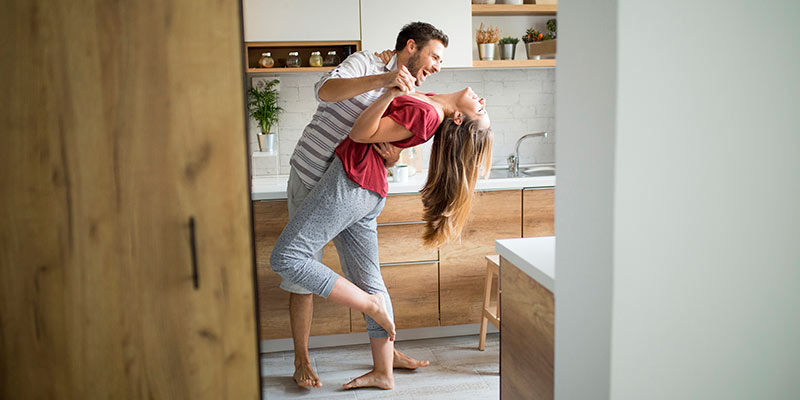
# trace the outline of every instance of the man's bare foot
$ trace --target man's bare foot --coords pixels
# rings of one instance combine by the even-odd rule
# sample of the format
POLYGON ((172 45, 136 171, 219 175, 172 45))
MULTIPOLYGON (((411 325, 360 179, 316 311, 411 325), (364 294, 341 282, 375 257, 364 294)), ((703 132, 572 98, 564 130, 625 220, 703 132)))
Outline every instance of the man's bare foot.
POLYGON ((393 388, 394 384, 393 374, 389 373, 383 373, 373 370, 343 385, 343 389, 350 389, 364 387, 375 387, 388 390, 393 388))
POLYGON ((431 363, 427 360, 416 360, 401 352, 394 348, 393 367, 396 368, 408 369, 413 370, 419 367, 424 367, 429 365, 431 363))
POLYGON ((309 362, 301 362, 299 363, 295 363, 296 368, 293 376, 298 386, 303 387, 311 387, 318 388, 322 386, 322 383, 316 374, 311 366, 309 362))
POLYGON ((394 320, 390 317, 385 304, 383 295, 380 293, 376 293, 368 296, 372 297, 373 308, 366 313, 368 315, 376 322, 388 332, 390 341, 394 341, 396 334, 394 320))

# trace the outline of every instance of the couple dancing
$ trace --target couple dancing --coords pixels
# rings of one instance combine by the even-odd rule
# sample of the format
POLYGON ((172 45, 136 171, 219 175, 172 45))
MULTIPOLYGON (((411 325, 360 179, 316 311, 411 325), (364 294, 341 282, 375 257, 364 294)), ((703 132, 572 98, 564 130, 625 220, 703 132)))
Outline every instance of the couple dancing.
POLYGON ((311 292, 364 313, 374 362, 373 370, 345 384, 345 388, 367 387, 394 388, 393 367, 412 369, 427 365, 427 361, 417 361, 394 349, 395 328, 391 302, 379 268, 376 219, 383 208, 388 189, 386 167, 395 164, 402 148, 414 146, 433 138, 427 182, 421 192, 426 223, 424 240, 427 245, 436 246, 458 236, 466 220, 479 173, 488 173, 491 160, 492 136, 484 101, 469 88, 446 94, 425 94, 414 91, 429 75, 438 72, 448 37, 430 24, 418 22, 405 25, 398 36, 394 56, 388 61, 365 52, 357 52, 322 77, 315 87, 320 105, 304 132, 290 161, 291 169, 288 185, 290 220, 277 241, 270 260, 271 266, 284 279, 280 287, 290 292, 290 312, 295 351, 295 379, 300 386, 320 387, 321 383, 311 367, 307 348, 313 307, 311 292), (336 244, 345 277, 339 275, 320 262, 322 249, 331 239, 336 244))

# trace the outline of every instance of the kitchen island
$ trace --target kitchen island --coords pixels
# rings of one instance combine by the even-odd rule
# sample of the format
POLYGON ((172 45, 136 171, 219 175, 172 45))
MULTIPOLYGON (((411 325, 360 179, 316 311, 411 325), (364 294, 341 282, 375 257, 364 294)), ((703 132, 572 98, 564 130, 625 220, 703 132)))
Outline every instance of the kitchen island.
POLYGON ((501 387, 501 396, 504 400, 533 398, 540 399, 553 399, 554 343, 554 301, 555 267, 555 236, 506 239, 496 241, 496 250, 500 257, 501 325, 500 331, 501 387))

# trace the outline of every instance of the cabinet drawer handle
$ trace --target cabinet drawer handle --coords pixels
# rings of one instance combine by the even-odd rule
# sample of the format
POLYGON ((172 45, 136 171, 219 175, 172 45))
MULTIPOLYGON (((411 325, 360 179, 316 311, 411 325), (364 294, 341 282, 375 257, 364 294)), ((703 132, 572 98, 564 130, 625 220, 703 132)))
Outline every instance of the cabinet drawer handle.
POLYGON ((196 240, 195 229, 195 220, 193 216, 189 217, 190 239, 190 245, 192 262, 193 282, 194 289, 197 290, 199 289, 199 278, 197 264, 196 240))

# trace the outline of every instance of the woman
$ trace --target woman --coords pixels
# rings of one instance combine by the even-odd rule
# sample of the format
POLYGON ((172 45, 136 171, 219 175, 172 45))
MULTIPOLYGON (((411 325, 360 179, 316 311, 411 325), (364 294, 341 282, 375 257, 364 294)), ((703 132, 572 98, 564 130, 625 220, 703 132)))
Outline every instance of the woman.
POLYGON ((316 294, 365 313, 375 369, 343 386, 347 388, 373 386, 389 389, 393 387, 392 362, 395 331, 391 302, 380 272, 378 257, 376 219, 383 208, 388 187, 383 159, 372 149, 372 143, 390 142, 399 147, 409 147, 423 143, 435 135, 427 182, 422 191, 426 229, 424 236, 426 244, 435 246, 459 235, 467 216, 475 183, 481 169, 487 174, 490 165, 492 137, 484 99, 480 98, 469 88, 454 93, 435 95, 409 93, 393 87, 366 109, 356 121, 349 136, 336 148, 336 158, 279 237, 270 260, 273 269, 284 278, 306 288, 316 294), (335 240, 347 280, 312 257, 331 239, 335 240))

